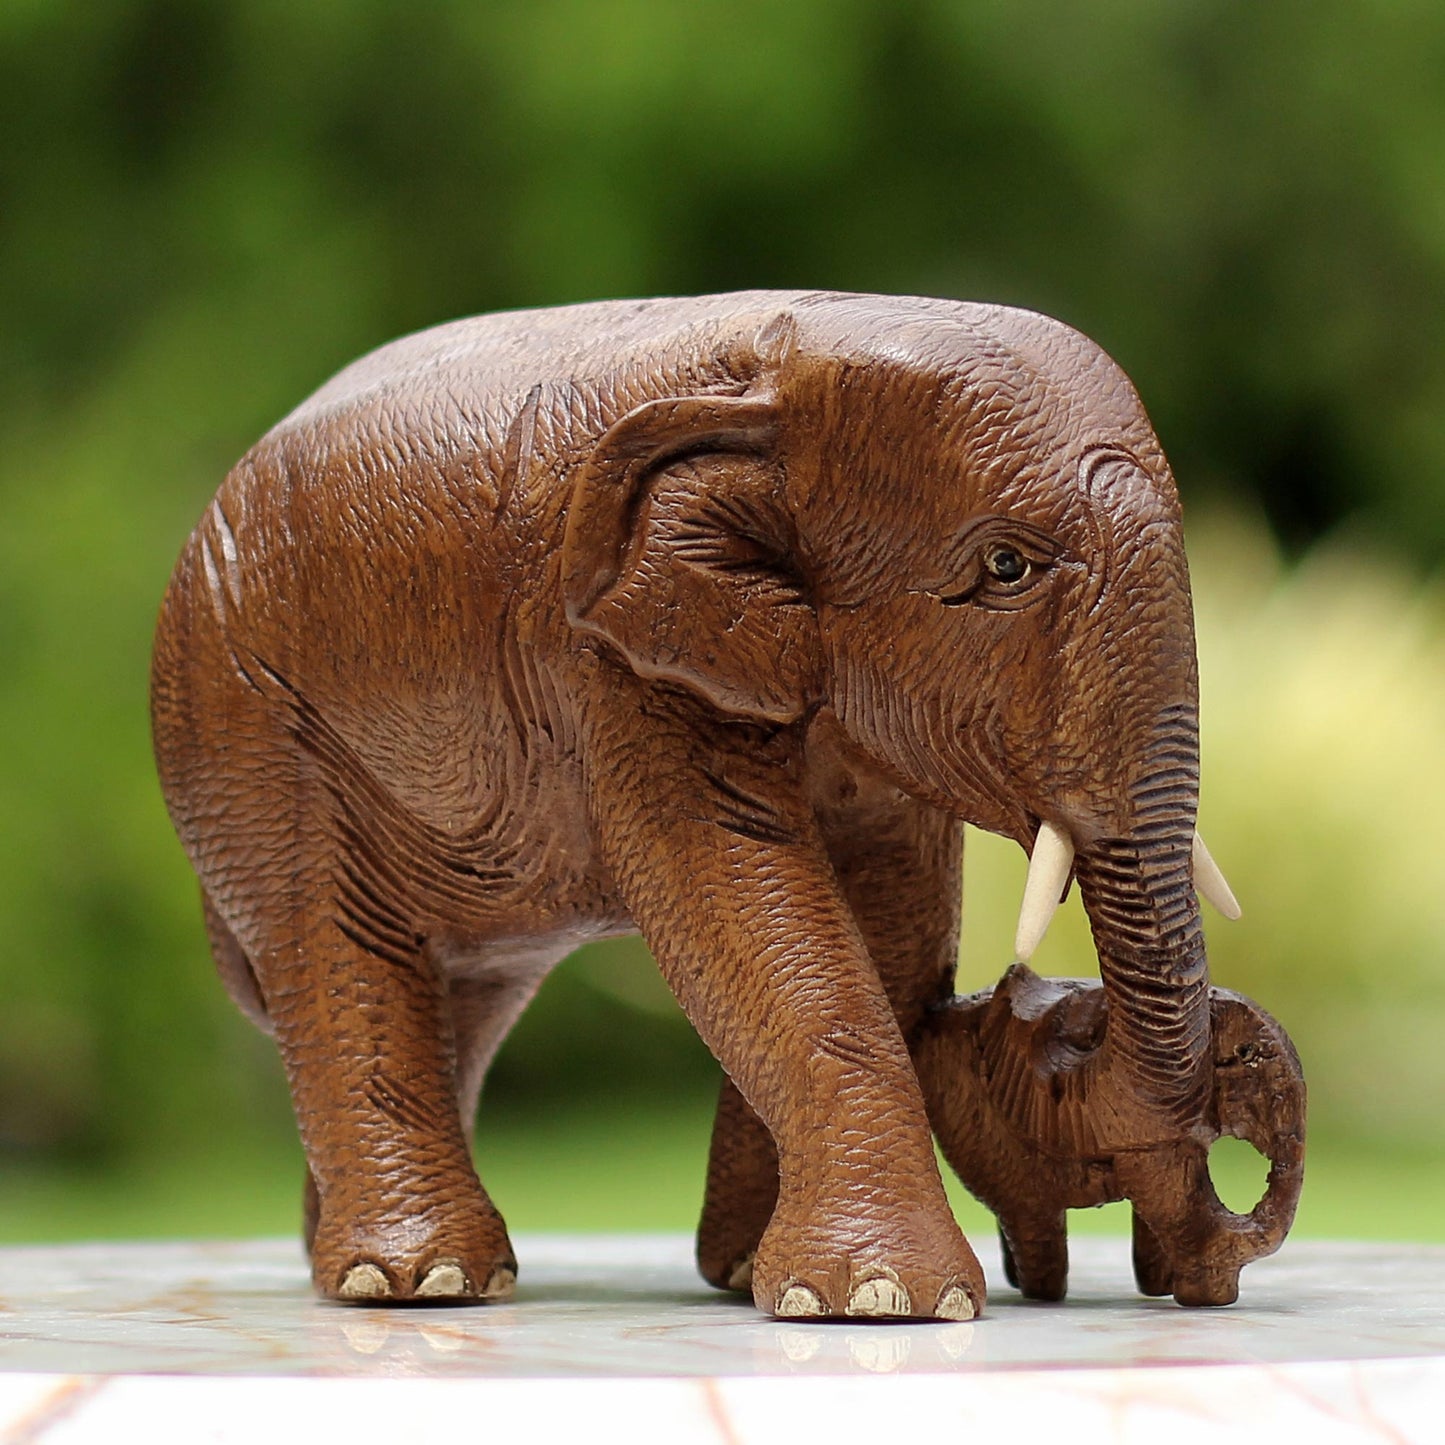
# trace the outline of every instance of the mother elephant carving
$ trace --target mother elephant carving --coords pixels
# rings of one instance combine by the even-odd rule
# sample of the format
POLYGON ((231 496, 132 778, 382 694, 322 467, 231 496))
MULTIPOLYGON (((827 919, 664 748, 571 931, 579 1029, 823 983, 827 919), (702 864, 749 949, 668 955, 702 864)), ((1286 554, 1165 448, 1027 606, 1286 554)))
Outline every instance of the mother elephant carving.
POLYGON ((386 346, 342 372, 262 440, 230 474, 183 551, 162 608, 152 676, 156 752, 170 813, 202 882, 211 947, 232 995, 280 1045, 309 1164, 308 1238, 317 1290, 341 1299, 495 1298, 511 1292, 516 1265, 504 1226, 473 1171, 467 1137, 487 1063, 549 968, 582 940, 640 929, 692 1022, 726 1069, 698 1250, 704 1275, 777 1314, 971 1318, 984 1304, 984 1277, 944 1198, 929 1126, 969 1116, 939 1096, 968 1082, 912 1058, 953 993, 963 821, 1012 837, 1034 856, 1019 945, 1026 957, 1072 875, 1093 923, 1106 999, 1093 1043, 1035 1060, 1047 1107, 1090 1124, 1054 1133, 1145 1178, 1154 1281, 1188 1275, 1195 1303, 1233 1296, 1188 1268, 1212 1225, 1171 1173, 1171 1149, 1218 1134, 1209 988, 1195 885, 1233 904, 1197 839, 1197 689, 1190 601, 1175 493, 1167 464, 1130 383, 1095 345, 1029 312, 943 301, 826 294, 748 293, 506 314, 451 324, 386 346))

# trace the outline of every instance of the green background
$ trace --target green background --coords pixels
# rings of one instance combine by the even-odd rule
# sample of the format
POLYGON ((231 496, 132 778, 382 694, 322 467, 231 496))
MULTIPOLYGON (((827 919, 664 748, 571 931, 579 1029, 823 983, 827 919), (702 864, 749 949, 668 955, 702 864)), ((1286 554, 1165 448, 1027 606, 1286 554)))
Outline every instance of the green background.
MULTIPOLYGON (((1203 687, 1203 829, 1246 909, 1241 924, 1207 921, 1216 980, 1256 996, 1294 1033, 1312 1083, 1312 1167, 1300 1228, 1354 1236, 1443 1237, 1445 959, 1445 601, 1437 578, 1445 537, 1445 13, 1436 0, 1041 3, 839 0, 528 0, 524 3, 0 0, 0 1067, 0 1238, 288 1230, 297 1221, 300 1161, 276 1059, 232 1009, 208 964, 194 885, 161 807, 150 764, 145 695, 150 629, 172 560, 222 474, 266 427, 353 355, 406 330, 493 308, 763 285, 908 292, 1007 301, 1057 314, 1102 342, 1136 379, 1182 482, 1196 585, 1203 687)), ((596 946, 556 974, 502 1056, 483 1111, 483 1172, 514 1227, 686 1227, 697 1211, 714 1071, 637 943, 596 946)), ((970 835, 962 982, 977 988, 1003 971, 1024 871, 1017 849, 970 835)), ((1083 918, 1071 903, 1037 959, 1046 972, 1093 972, 1083 918)), ((1243 1202, 1258 1174, 1237 1157, 1220 1167, 1243 1202)))

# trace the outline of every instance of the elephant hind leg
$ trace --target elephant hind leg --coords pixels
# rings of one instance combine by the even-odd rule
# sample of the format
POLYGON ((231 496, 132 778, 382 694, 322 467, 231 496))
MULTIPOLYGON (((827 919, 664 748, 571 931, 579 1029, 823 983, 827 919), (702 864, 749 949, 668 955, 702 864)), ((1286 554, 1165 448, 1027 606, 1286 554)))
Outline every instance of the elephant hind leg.
POLYGON ((327 814, 301 781, 287 806, 268 810, 290 825, 270 839, 272 869, 245 874, 246 891, 226 898, 227 913, 239 908, 245 925, 227 928, 216 907, 207 908, 219 969, 239 1004, 274 1035, 283 1060, 309 1169, 303 1215, 316 1289, 326 1297, 375 1303, 492 1298, 509 1291, 517 1269, 504 1224, 476 1177, 461 1122, 453 1014, 446 975, 428 948, 424 925, 412 923, 406 899, 354 898, 344 892, 346 869, 326 835, 327 814))
MULTIPOLYGON (((453 980, 449 990, 453 1030, 457 1054, 457 1104, 459 1121, 465 1138, 471 1139, 484 1076, 498 1048, 535 993, 541 981, 556 959, 553 954, 536 967, 503 980, 466 978, 453 980)), ((313 1253, 320 1213, 320 1196, 314 1174, 308 1166, 303 1189, 303 1236, 308 1256, 313 1253)), ((507 1281, 499 1279, 491 1292, 496 1296, 507 1281)))
MULTIPOLYGON (((253 968, 242 946, 221 915, 208 891, 203 887, 201 891, 205 926, 218 974, 235 1004, 250 1021, 268 1035, 274 1032, 253 968)), ((308 1257, 312 1254, 320 1213, 320 1199, 314 1175, 308 1166, 305 1174, 302 1203, 303 1238, 308 1257)))
POLYGON ((778 1159, 772 1136, 729 1079, 723 1079, 710 1146, 705 1199, 697 1239, 697 1264, 704 1279, 717 1288, 751 1295, 752 1258, 772 1216, 778 1198, 778 1159))
POLYGON ((209 943, 217 971, 231 998, 250 1021, 266 1034, 274 1032, 252 965, 242 946, 220 913, 208 891, 202 886, 203 915, 209 943))
POLYGON ((281 874, 296 881, 282 889, 258 869, 227 901, 245 914, 246 928, 232 928, 211 889, 202 890, 205 921, 219 974, 240 1009, 279 1044, 309 1164, 303 1192, 303 1231, 317 1287, 324 1296, 382 1301, 495 1298, 510 1292, 517 1268, 504 1224, 471 1168, 470 1127, 486 1065, 557 955, 493 966, 456 980, 430 954, 422 927, 369 943, 336 891, 337 865, 315 826, 318 813, 297 807, 302 826, 282 840, 281 874))
POLYGON ((471 1139, 485 1078, 496 1053, 552 968, 570 951, 570 946, 547 942, 526 951, 508 950, 504 955, 485 955, 449 980, 449 1003, 455 1042, 458 1114, 464 1134, 471 1139))
POLYGON ((282 676, 284 654, 272 665, 248 655, 232 668, 218 661, 215 685, 189 703, 160 706, 155 739, 168 806, 206 892, 207 922, 219 971, 240 1007, 274 1037, 284 1064, 312 1182, 308 1188, 313 1282, 322 1296, 371 1302, 487 1298, 510 1286, 516 1264, 504 1224, 476 1177, 460 1117, 455 1036, 446 967, 433 950, 430 894, 437 867, 398 871, 397 856, 429 866, 433 861, 409 834, 403 850, 391 845, 410 818, 305 696, 282 676))
POLYGON ((256 960, 289 1079, 307 1158, 306 1221, 315 1285, 324 1296, 375 1303, 493 1298, 510 1292, 517 1268, 503 1222, 476 1177, 460 1120, 451 1014, 446 983, 420 952, 411 958, 368 952, 337 925, 323 901, 307 909, 297 936, 256 960))

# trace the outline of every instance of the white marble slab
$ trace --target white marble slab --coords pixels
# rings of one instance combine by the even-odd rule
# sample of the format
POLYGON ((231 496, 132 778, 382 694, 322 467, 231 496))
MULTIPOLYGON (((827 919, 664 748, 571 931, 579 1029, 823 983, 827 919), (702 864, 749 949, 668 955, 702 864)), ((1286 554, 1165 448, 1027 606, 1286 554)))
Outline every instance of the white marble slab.
POLYGON ((1076 1239, 1069 1301, 1056 1306, 1025 1303, 991 1271, 992 1296, 984 1319, 970 1324, 868 1325, 776 1322, 700 1283, 683 1236, 519 1237, 521 1276, 516 1300, 501 1306, 399 1310, 322 1304, 311 1295, 297 1242, 48 1245, 0 1251, 0 1440, 12 1441, 322 1439, 344 1423, 345 1440, 471 1439, 466 1420, 545 1439, 552 1428, 597 1440, 796 1440, 800 1431, 896 1429, 916 1411, 954 1425, 1055 1420, 1071 1440, 1204 1440, 1245 1426, 1307 1432, 1311 1444, 1339 1439, 1445 1440, 1445 1247, 1297 1243, 1244 1271, 1241 1304, 1226 1310, 1188 1310, 1133 1294, 1126 1240, 1076 1239))

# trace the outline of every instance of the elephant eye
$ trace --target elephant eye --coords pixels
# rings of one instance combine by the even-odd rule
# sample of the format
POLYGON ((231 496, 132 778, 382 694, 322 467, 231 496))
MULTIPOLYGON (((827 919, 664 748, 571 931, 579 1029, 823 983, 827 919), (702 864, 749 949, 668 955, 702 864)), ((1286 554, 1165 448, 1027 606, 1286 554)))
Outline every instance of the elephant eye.
POLYGON ((983 560, 985 569, 992 578, 1005 585, 1015 584, 1027 578, 1031 569, 1031 562, 1021 551, 1005 544, 993 544, 986 549, 983 560))
POLYGON ((968 549, 966 562, 955 571, 952 587, 931 592, 944 606, 952 607, 971 604, 991 610, 1014 610, 1028 605, 1037 594, 1037 585, 1063 553, 1059 543, 1042 530, 1014 519, 988 517, 976 522, 971 530, 986 528, 993 534, 975 541, 968 549))

